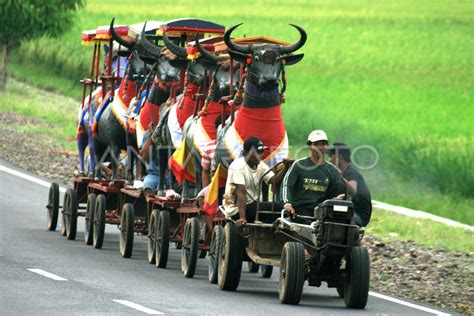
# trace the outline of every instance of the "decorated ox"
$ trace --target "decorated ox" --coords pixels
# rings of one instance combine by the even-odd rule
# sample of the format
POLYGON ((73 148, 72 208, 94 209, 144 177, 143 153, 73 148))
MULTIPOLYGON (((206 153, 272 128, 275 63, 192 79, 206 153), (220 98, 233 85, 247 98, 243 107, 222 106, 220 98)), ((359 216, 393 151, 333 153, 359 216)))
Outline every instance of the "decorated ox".
MULTIPOLYGON (((88 174, 92 175, 94 173, 95 163, 95 156, 93 148, 93 140, 91 130, 91 119, 96 113, 97 107, 102 103, 103 97, 103 86, 101 85, 89 94, 90 95, 85 96, 83 101, 79 106, 77 120, 78 126, 76 134, 79 158, 79 175, 84 176, 88 174), (85 169, 85 150, 90 144, 89 155, 89 167, 87 173, 85 169)), ((111 67, 111 72, 115 77, 122 78, 127 64, 127 59, 123 56, 119 56, 116 48, 113 48, 113 57, 110 65, 107 60, 110 48, 104 44, 104 51, 106 58, 105 65, 103 73, 108 73, 108 67, 111 67)))
MULTIPOLYGON (((128 170, 132 170, 134 158, 139 149, 141 151, 141 155, 152 163, 153 161, 153 151, 148 151, 149 141, 149 129, 153 130, 158 125, 160 114, 160 110, 164 105, 165 102, 172 102, 175 98, 180 79, 180 73, 183 63, 174 60, 174 55, 169 52, 165 47, 152 45, 147 39, 143 31, 139 42, 149 57, 147 62, 154 63, 153 70, 147 78, 154 78, 152 84, 143 85, 139 92, 136 99, 132 100, 129 112, 129 116, 132 117, 129 121, 127 140, 128 149, 134 148, 135 153, 128 151, 129 163, 128 170)), ((136 176, 140 179, 140 173, 136 176)))
POLYGON ((279 90, 280 76, 284 71, 284 67, 295 64, 303 58, 304 54, 290 55, 305 44, 307 37, 306 32, 301 27, 291 24, 300 32, 300 39, 292 45, 265 44, 243 45, 234 43, 230 38, 231 33, 242 24, 238 24, 227 30, 224 36, 224 40, 229 49, 229 53, 232 58, 247 65, 245 77, 245 95, 241 106, 233 124, 225 127, 218 136, 215 160, 227 168, 232 161, 240 155, 243 147, 243 141, 250 136, 258 136, 268 148, 264 152, 263 159, 271 168, 288 156, 288 140, 281 109, 282 95, 279 90))
MULTIPOLYGON (((99 108, 95 116, 96 121, 92 124, 93 142, 96 159, 96 161, 100 161, 110 157, 111 166, 113 172, 111 177, 114 181, 117 177, 117 163, 119 158, 120 150, 127 150, 126 134, 127 112, 130 102, 135 95, 137 90, 137 86, 141 85, 146 75, 150 71, 150 67, 142 60, 138 51, 141 47, 120 37, 115 31, 113 26, 114 20, 112 20, 110 28, 110 33, 113 39, 123 46, 127 48, 128 60, 126 72, 122 81, 119 87, 116 91, 109 91, 99 108)), ((99 169, 96 165, 96 173, 94 177, 99 178, 99 169)), ((115 185, 112 181, 110 185, 115 185)))
MULTIPOLYGON (((240 63, 231 63, 229 54, 217 56, 210 53, 196 40, 196 46, 202 57, 214 65, 214 72, 206 101, 203 108, 195 118, 188 118, 184 126, 185 145, 187 146, 187 152, 193 156, 193 164, 194 174, 189 174, 185 177, 186 181, 194 182, 196 195, 201 189, 203 185, 207 186, 210 181, 209 170, 203 171, 201 165, 201 158, 205 155, 207 160, 214 154, 215 144, 217 133, 217 123, 229 115, 230 111, 227 102, 230 97, 235 93, 238 87, 240 76, 240 63), (232 83, 232 89, 230 88, 232 83)), ((182 172, 187 172, 186 167, 182 172)))
MULTIPOLYGON (((186 63, 185 82, 183 92, 177 99, 176 102, 162 111, 160 117, 160 122, 154 132, 152 140, 158 147, 160 169, 159 192, 160 195, 164 193, 164 183, 165 173, 168 167, 168 159, 172 151, 181 144, 183 137, 183 128, 186 121, 189 117, 196 115, 207 91, 208 79, 209 70, 215 67, 209 61, 203 58, 198 58, 188 61, 188 54, 186 48, 176 45, 163 32, 163 39, 166 46, 179 60, 186 63)), ((182 178, 178 178, 178 182, 182 182, 182 178)))

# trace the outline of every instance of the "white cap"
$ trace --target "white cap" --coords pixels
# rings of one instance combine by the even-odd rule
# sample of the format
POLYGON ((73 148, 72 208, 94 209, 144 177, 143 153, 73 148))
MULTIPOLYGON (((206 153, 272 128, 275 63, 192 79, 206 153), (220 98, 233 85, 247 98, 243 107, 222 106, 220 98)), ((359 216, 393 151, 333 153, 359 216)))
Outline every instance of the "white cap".
POLYGON ((311 143, 323 140, 328 141, 328 139, 326 133, 322 130, 315 130, 311 132, 308 137, 308 142, 312 142, 311 143))

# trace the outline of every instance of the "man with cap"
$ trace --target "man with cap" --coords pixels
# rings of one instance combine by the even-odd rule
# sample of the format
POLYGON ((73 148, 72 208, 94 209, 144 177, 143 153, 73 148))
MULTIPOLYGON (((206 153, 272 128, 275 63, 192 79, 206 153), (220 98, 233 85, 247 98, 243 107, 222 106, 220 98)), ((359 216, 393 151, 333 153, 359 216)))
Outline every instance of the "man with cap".
MULTIPOLYGON (((275 175, 272 171, 265 174, 270 168, 262 161, 262 157, 265 147, 262 141, 257 136, 251 136, 244 141, 242 155, 231 163, 229 167, 223 202, 224 210, 226 217, 230 217, 236 221, 236 225, 240 227, 255 220, 260 181, 263 179, 268 185, 275 175)), ((271 202, 261 202, 259 207, 263 210, 271 210, 271 202)), ((282 180, 285 171, 283 167, 276 176, 275 180, 277 184, 282 180)), ((281 209, 281 204, 275 207, 281 209)))
POLYGON ((351 152, 349 147, 347 144, 340 142, 334 142, 329 151, 330 160, 329 161, 337 167, 342 175, 342 181, 352 199, 355 210, 355 223, 360 226, 365 226, 369 223, 372 211, 371 196, 367 184, 362 176, 351 164, 351 152))
POLYGON ((286 212, 292 215, 296 214, 306 216, 314 217, 314 208, 323 201, 337 196, 345 192, 342 183, 341 177, 334 165, 325 161, 324 156, 328 149, 328 141, 326 133, 321 130, 313 130, 308 137, 307 144, 311 153, 311 156, 297 160, 292 165, 283 179, 282 194, 284 204, 283 207, 286 212))

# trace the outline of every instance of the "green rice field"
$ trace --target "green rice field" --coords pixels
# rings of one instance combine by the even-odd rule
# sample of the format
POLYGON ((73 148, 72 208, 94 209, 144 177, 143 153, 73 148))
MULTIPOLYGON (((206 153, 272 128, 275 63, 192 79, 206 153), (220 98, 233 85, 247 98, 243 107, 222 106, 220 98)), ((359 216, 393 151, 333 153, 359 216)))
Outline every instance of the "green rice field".
MULTIPOLYGON (((355 158, 361 166, 371 165, 378 154, 377 165, 363 172, 376 199, 423 210, 469 224, 474 225, 474 79, 474 4, 470 1, 369 1, 353 0, 331 1, 255 1, 245 0, 213 1, 206 4, 201 1, 145 1, 123 2, 103 0, 89 1, 79 13, 76 27, 58 39, 43 38, 24 44, 13 54, 9 72, 15 77, 79 99, 81 94, 80 79, 87 75, 93 49, 80 45, 81 31, 109 24, 114 15, 118 24, 129 24, 147 20, 163 21, 185 17, 197 17, 230 26, 241 22, 245 23, 235 32, 235 36, 265 35, 291 42, 298 40, 298 33, 288 23, 297 24, 305 28, 308 34, 308 42, 300 51, 305 53, 305 58, 298 64, 287 68, 288 85, 286 99, 283 109, 293 155, 300 156, 307 153, 299 148, 304 145, 307 134, 313 129, 325 129, 331 141, 343 140, 355 148, 362 146, 355 158)), ((74 128, 71 127, 69 137, 74 137, 74 128)))

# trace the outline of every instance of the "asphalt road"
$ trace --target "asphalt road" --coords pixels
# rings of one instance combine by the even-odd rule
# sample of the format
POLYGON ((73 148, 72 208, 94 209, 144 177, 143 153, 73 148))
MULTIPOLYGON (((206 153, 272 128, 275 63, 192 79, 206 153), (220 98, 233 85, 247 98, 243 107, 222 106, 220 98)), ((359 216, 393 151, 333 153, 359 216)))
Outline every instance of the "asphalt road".
POLYGON ((281 305, 278 300, 278 270, 274 271, 272 279, 262 279, 259 275, 248 273, 245 264, 238 292, 225 292, 207 282, 207 269, 208 259, 199 259, 196 275, 193 279, 185 279, 180 270, 180 252, 171 247, 168 269, 159 269, 147 262, 146 237, 136 235, 132 259, 123 259, 119 253, 119 238, 116 226, 107 226, 103 249, 97 250, 83 243, 84 219, 79 217, 77 239, 70 242, 56 232, 49 232, 46 228, 46 206, 48 191, 47 187, 8 173, 4 167, 19 170, 0 160, 0 315, 76 315, 80 314, 143 315, 150 313, 162 313, 168 315, 342 315, 350 314, 369 315, 432 315, 443 311, 421 303, 404 301, 416 305, 415 308, 370 295, 366 310, 359 311, 346 309, 343 302, 334 289, 305 287, 301 303, 297 306, 281 305), (28 269, 39 269, 67 280, 55 280, 28 269))

